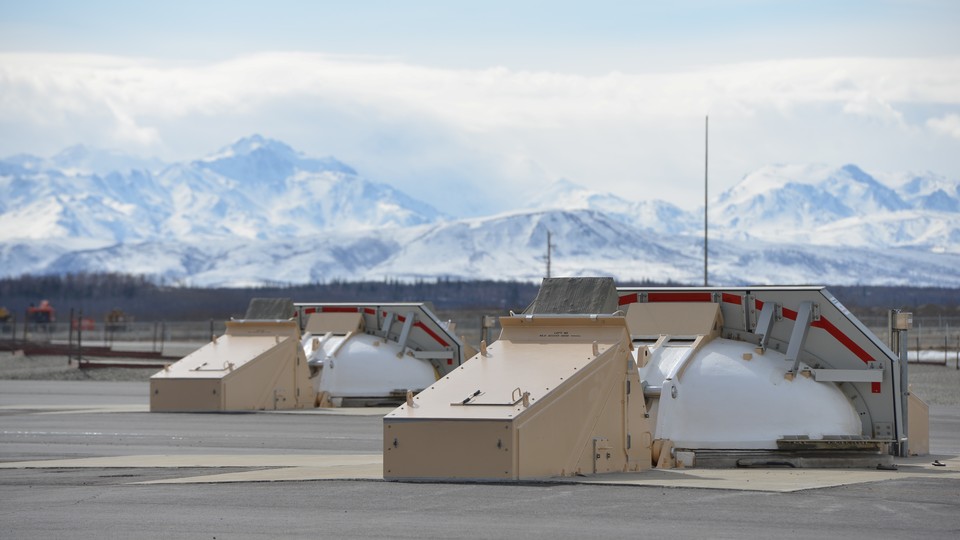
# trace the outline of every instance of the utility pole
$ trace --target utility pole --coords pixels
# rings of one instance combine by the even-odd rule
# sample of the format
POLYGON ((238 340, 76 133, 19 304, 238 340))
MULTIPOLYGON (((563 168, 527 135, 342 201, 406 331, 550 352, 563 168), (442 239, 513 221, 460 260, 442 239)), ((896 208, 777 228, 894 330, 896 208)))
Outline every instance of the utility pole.
POLYGON ((549 279, 551 276, 551 259, 552 243, 551 239, 552 235, 551 231, 547 230, 547 244, 546 267, 546 277, 549 279))
POLYGON ((709 146, 709 116, 705 116, 705 160, 704 183, 704 287, 709 286, 708 271, 708 168, 709 146))

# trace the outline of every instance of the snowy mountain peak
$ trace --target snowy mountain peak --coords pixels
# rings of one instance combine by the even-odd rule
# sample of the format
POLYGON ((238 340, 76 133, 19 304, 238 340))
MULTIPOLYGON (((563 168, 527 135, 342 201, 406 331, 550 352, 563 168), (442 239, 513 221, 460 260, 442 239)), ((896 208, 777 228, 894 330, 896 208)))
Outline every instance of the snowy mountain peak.
POLYGON ((950 180, 940 175, 930 172, 920 173, 922 174, 908 173, 902 175, 894 176, 888 179, 888 183, 892 185, 902 194, 907 197, 925 195, 938 190, 957 193, 960 192, 960 181, 950 180))
POLYGON ((143 158, 116 150, 92 148, 82 145, 75 145, 57 154, 50 159, 50 165, 65 172, 76 174, 94 174, 103 176, 116 172, 128 172, 136 170, 144 170, 157 171, 165 165, 158 158, 143 158))
POLYGON ((931 172, 926 172, 921 174, 911 173, 893 176, 887 179, 888 183, 894 186, 900 197, 913 207, 918 209, 942 212, 960 212, 960 180, 951 180, 931 172))
POLYGON ((565 178, 561 178, 549 184, 546 188, 537 190, 528 194, 526 207, 533 209, 556 208, 589 208, 591 198, 600 194, 565 178))
POLYGON ((600 212, 617 221, 649 231, 665 234, 679 234, 689 230, 695 226, 696 218, 674 205, 658 200, 630 201, 612 193, 595 191, 567 179, 562 178, 552 183, 545 189, 528 198, 528 209, 563 209, 567 210, 582 209, 600 212))
MULTIPOLYGON (((371 182, 334 158, 314 159, 279 141, 252 134, 204 158, 155 169, 124 170, 131 157, 76 145, 48 159, 18 154, 0 162, 0 276, 93 271, 145 273, 178 282, 214 285, 395 277, 409 280, 453 275, 473 279, 536 279, 543 274, 547 232, 552 234, 553 271, 560 275, 614 275, 620 278, 696 281, 700 268, 703 216, 659 200, 628 200, 613 192, 596 191, 591 178, 582 185, 564 178, 518 198, 527 202, 526 210, 506 209, 501 215, 465 220, 454 219, 386 184, 371 182)), ((711 278, 718 283, 867 283, 960 284, 960 182, 931 174, 878 176, 853 165, 771 165, 754 171, 710 205, 711 278)))
POLYGON ((300 157, 296 151, 288 145, 280 141, 266 138, 258 134, 255 134, 250 136, 242 138, 210 155, 201 159, 200 162, 213 162, 243 156, 247 156, 258 151, 271 153, 279 157, 283 157, 292 161, 300 157))
POLYGON ((24 170, 36 172, 51 171, 64 176, 95 175, 103 176, 116 172, 125 173, 136 170, 159 171, 165 164, 156 158, 144 158, 118 151, 93 148, 81 144, 66 148, 48 159, 26 154, 18 154, 2 160, 2 165, 20 167, 24 170))
POLYGON ((84 144, 78 144, 64 149, 51 158, 53 162, 61 164, 73 162, 84 159, 90 155, 90 151, 84 144))
POLYGON ((894 190, 882 184, 873 177, 854 165, 845 165, 818 185, 833 195, 845 201, 860 212, 865 211, 873 212, 878 211, 895 211, 907 209, 907 205, 894 190))
POLYGON ((355 174, 351 168, 333 159, 311 159, 281 142, 254 136, 225 147, 215 158, 171 165, 156 173, 139 169, 101 174, 86 173, 81 166, 93 159, 117 154, 73 146, 37 167, 28 155, 0 161, 0 212, 0 242, 24 239, 91 238, 110 243, 153 240, 159 238, 250 238, 267 239, 300 237, 335 228, 408 227, 446 218, 434 208, 384 184, 373 183, 355 174))
POLYGON ((878 182, 871 176, 854 164, 846 164, 839 169, 848 176, 852 180, 868 184, 877 184, 878 182))
POLYGON ((210 170, 227 177, 248 182, 274 182, 291 176, 297 172, 309 172, 314 173, 333 172, 351 175, 357 175, 355 170, 332 157, 317 159, 308 157, 282 142, 255 134, 233 143, 206 157, 193 163, 199 167, 210 170))
POLYGON ((582 185, 565 178, 560 178, 549 185, 548 191, 559 192, 568 191, 577 191, 586 190, 587 188, 582 185))
POLYGON ((761 168, 745 177, 740 183, 717 197, 718 209, 728 216, 728 221, 736 219, 733 214, 741 217, 758 213, 769 215, 794 213, 799 209, 808 208, 814 211, 825 212, 832 218, 840 218, 880 211, 895 211, 907 209, 909 205, 894 191, 855 165, 848 164, 838 168, 821 165, 773 165, 761 168))
POLYGON ((740 182, 719 196, 718 202, 733 205, 745 203, 757 197, 782 188, 788 184, 804 183, 809 184, 815 183, 815 178, 822 178, 828 175, 829 167, 822 165, 802 164, 775 164, 762 167, 744 176, 740 182))

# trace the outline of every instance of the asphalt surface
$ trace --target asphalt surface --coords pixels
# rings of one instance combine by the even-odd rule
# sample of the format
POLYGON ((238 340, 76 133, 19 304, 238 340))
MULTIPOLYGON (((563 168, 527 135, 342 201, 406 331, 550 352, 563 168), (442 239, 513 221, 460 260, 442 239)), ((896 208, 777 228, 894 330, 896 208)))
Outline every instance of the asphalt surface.
MULTIPOLYGON (((931 406, 931 456, 912 461, 917 465, 873 477, 880 480, 795 491, 758 491, 748 486, 741 489, 711 489, 648 485, 605 485, 558 483, 490 484, 427 484, 386 482, 359 474, 355 480, 303 480, 296 476, 282 481, 276 474, 285 460, 323 463, 349 456, 375 460, 380 453, 382 421, 379 416, 292 413, 210 414, 148 413, 147 383, 40 381, 0 381, 0 466, 0 497, 0 538, 271 538, 282 537, 365 538, 571 538, 583 537, 762 538, 960 538, 960 406, 931 406), (46 461, 47 465, 18 466, 18 462, 46 461), (934 458, 947 463, 949 467, 929 467, 934 458), (275 481, 251 481, 260 472, 275 481), (194 465, 177 466, 185 458, 194 465), (198 477, 212 480, 181 482, 198 477)), ((828 473, 841 479, 843 471, 828 473)))

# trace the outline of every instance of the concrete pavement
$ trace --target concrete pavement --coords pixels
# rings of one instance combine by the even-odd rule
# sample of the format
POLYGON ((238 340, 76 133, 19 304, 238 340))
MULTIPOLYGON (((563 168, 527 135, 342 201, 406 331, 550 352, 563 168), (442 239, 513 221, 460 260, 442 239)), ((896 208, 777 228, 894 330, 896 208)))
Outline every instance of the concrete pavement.
POLYGON ((0 528, 2 537, 143 538, 386 537, 390 538, 617 537, 656 535, 721 538, 806 538, 825 535, 858 538, 957 538, 960 532, 960 407, 931 407, 931 456, 901 461, 898 471, 749 469, 664 471, 522 484, 405 484, 380 481, 382 411, 223 414, 164 414, 147 412, 148 384, 32 381, 0 381, 0 528), (934 458, 947 466, 933 467, 934 458))

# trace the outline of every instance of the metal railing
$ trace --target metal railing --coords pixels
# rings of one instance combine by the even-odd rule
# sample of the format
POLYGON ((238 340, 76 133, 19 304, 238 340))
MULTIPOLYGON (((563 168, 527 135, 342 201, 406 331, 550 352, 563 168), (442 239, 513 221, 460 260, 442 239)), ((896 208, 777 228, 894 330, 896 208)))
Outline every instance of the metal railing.
POLYGON ((0 344, 7 349, 15 349, 27 344, 73 345, 78 343, 85 347, 105 347, 117 350, 150 352, 172 356, 188 354, 211 340, 212 336, 222 335, 225 331, 225 323, 221 321, 165 321, 109 323, 94 323, 91 327, 88 323, 52 322, 46 323, 22 322, 14 320, 0 324, 0 344))
MULTIPOLYGON (((913 326, 908 333, 908 357, 910 362, 934 363, 955 366, 960 370, 960 317, 950 316, 919 316, 913 315, 913 326)), ((874 315, 858 316, 859 320, 882 340, 886 343, 890 343, 890 335, 889 324, 887 317, 874 315)))
MULTIPOLYGON (((107 323, 95 322, 92 328, 80 326, 83 346, 109 347, 117 350, 148 351, 174 357, 188 354, 225 332, 225 321, 167 321, 107 323)), ((908 332, 910 362, 936 363, 960 367, 960 317, 913 316, 913 328, 908 332)), ((72 336, 70 322, 26 323, 12 318, 8 321, 0 323, 0 346, 7 349, 17 348, 18 342, 68 344, 77 339, 75 324, 72 336)), ((867 315, 858 317, 875 335, 886 343, 890 341, 889 323, 886 316, 867 315)), ((481 332, 479 323, 472 326, 475 316, 460 322, 458 332, 478 342, 481 332)))

